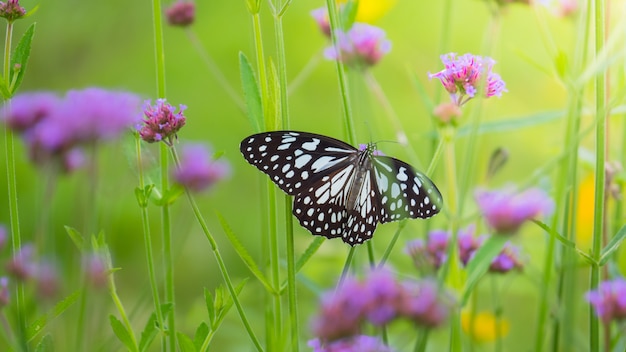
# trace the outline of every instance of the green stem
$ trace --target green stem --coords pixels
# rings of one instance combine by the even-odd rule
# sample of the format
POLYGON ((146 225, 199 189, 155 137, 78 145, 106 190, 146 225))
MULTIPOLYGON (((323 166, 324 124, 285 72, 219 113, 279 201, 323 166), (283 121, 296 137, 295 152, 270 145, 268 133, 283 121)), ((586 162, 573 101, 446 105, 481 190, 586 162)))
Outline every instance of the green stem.
MULTIPOLYGON (((113 273, 111 274, 108 281, 110 294, 119 313, 122 321, 131 339, 132 343, 132 351, 137 351, 139 350, 136 338, 127 314, 119 297, 117 293, 116 288, 115 282, 113 273)), ((107 254, 108 258, 107 259, 109 269, 112 269, 110 256, 111 255, 107 254)), ((86 295, 87 293, 83 291, 81 295, 86 295)))
POLYGON ((420 331, 419 332, 413 351, 416 352, 422 352, 426 351, 427 343, 430 330, 426 328, 422 328, 418 330, 420 331))
MULTIPOLYGON (((217 243, 210 231, 204 218, 201 213, 197 204, 191 193, 187 190, 184 191, 195 216, 212 249, 214 255, 218 264, 218 267, 224 280, 246 330, 253 343, 258 351, 264 351, 261 345, 253 331, 241 304, 225 264, 218 247, 217 243)), ((173 160, 178 168, 180 164, 177 152, 175 148, 171 148, 173 160)))
MULTIPOLYGON (((9 217, 10 219, 12 251, 13 256, 17 256, 21 248, 21 239, 18 206, 18 202, 15 159, 14 138, 13 131, 5 125, 5 144, 6 166, 8 191, 7 195, 9 206, 9 217)), ((20 280, 16 280, 16 297, 15 302, 16 306, 17 334, 19 343, 22 349, 26 350, 26 342, 24 336, 26 327, 25 312, 25 308, 24 285, 20 280)), ((5 40, 3 74, 5 81, 9 81, 10 73, 10 61, 13 26, 12 22, 8 21, 7 24, 5 40)), ((9 109, 11 101, 8 99, 4 106, 5 111, 9 109)))
MULTIPOLYGON (((292 199, 290 195, 285 195, 285 219, 286 241, 287 274, 288 292, 288 301, 290 322, 291 342, 291 346, 290 351, 299 352, 299 337, 298 308, 296 285, 295 242, 294 244, 293 218, 291 213, 292 205, 292 199)), ((287 87, 288 89, 285 44, 282 17, 285 13, 291 1, 289 0, 284 5, 279 13, 274 16, 279 82, 280 106, 281 120, 283 129, 289 130, 290 126, 289 105, 287 87)), ((281 287, 275 287, 277 291, 281 287)))
MULTIPOLYGON (((153 303, 158 325, 161 330, 165 327, 162 313, 157 281, 155 272, 152 242, 148 209, 148 200, 150 195, 146 192, 146 189, 143 170, 143 165, 141 149, 141 138, 137 135, 135 137, 135 148, 137 160, 139 183, 139 188, 143 195, 140 206, 142 225, 142 230, 144 238, 144 245, 146 254, 146 258, 153 303)), ((161 338, 165 338, 164 333, 161 338)))
MULTIPOLYGON (((174 288, 173 260, 171 246, 171 224, 170 213, 168 204, 163 204, 161 210, 161 219, 163 242, 163 255, 165 275, 165 284, 166 298, 174 307, 172 312, 169 316, 168 322, 169 338, 169 350, 173 352, 177 350, 176 345, 176 322, 175 324, 176 310, 174 288)), ((157 96, 160 98, 166 98, 165 69, 165 56, 163 30, 162 9, 160 0, 153 0, 152 3, 155 46, 157 96)), ((164 143, 160 143, 160 181, 161 190, 165 195, 169 189, 168 168, 168 146, 164 143)), ((157 313, 161 308, 156 306, 157 313)))
MULTIPOLYGON (((606 105, 607 99, 607 72, 606 70, 596 76, 595 83, 595 93, 596 107, 595 112, 597 117, 596 128, 596 145, 595 186, 594 209, 594 223, 592 243, 592 258, 599 260, 601 253, 604 228, 605 185, 606 171, 605 165, 606 151, 606 119, 607 109, 606 105)), ((595 55, 597 59, 604 47, 606 18, 605 13, 605 0, 597 0, 593 2, 595 22, 595 55)), ((598 318, 591 310, 589 315, 590 337, 590 351, 600 351, 600 327, 598 318)), ((598 287, 601 277, 600 267, 597 265, 592 265, 589 285, 590 289, 594 289, 598 287)))

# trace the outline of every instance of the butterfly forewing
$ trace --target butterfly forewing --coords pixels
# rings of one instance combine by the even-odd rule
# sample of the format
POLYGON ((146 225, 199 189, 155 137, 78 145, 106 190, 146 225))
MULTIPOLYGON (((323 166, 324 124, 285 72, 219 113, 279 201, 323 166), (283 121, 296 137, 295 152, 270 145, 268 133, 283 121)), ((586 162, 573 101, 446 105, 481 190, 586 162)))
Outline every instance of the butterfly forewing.
POLYGON ((278 131, 256 134, 243 140, 240 146, 240 151, 247 161, 269 176, 282 190, 291 195, 295 195, 299 193, 318 178, 325 174, 334 166, 350 163, 350 159, 355 157, 357 151, 354 147, 333 138, 313 134, 288 131, 278 131))
POLYGON ((408 164, 397 159, 385 156, 374 156, 373 161, 376 180, 381 197, 381 223, 395 221, 407 218, 428 218, 436 214, 440 211, 442 203, 442 197, 439 191, 433 183, 424 175, 416 171, 408 164))
POLYGON ((270 177, 283 191, 294 196, 293 213, 303 226, 314 234, 330 238, 341 237, 343 241, 351 245, 359 244, 371 238, 378 224, 408 218, 427 218, 439 212, 442 202, 440 193, 428 178, 400 160, 375 154, 375 146, 371 144, 360 150, 333 138, 310 133, 290 131, 276 131, 252 135, 241 142, 240 149, 245 159, 270 177))

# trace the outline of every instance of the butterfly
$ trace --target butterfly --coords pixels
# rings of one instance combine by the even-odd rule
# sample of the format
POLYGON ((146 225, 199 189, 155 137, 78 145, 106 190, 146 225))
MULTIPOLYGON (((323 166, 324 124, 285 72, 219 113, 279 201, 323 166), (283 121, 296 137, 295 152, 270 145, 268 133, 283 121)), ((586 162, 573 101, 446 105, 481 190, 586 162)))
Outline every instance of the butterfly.
POLYGON ((251 135, 240 143, 240 151, 247 161, 269 176, 278 187, 294 197, 292 214, 299 220, 300 224, 313 234, 332 238, 341 237, 343 241, 352 246, 371 239, 378 224, 409 218, 428 218, 440 212, 443 202, 440 192, 431 180, 408 164, 395 158, 382 155, 372 143, 357 148, 337 139, 313 133, 292 131, 272 131, 251 135))

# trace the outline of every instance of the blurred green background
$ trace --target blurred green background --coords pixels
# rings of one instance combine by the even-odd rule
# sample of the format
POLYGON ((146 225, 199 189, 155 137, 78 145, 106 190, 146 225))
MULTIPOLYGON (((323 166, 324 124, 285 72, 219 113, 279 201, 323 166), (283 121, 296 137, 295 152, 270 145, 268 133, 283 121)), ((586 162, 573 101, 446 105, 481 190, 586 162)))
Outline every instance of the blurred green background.
MULTIPOLYGON (((448 99, 438 80, 428 81, 427 73, 443 69, 439 56, 447 51, 491 56, 498 62, 493 69, 505 80, 509 93, 482 102, 481 119, 485 123, 524 118, 565 109, 566 91, 552 72, 544 72, 529 60, 550 70, 555 57, 546 50, 546 39, 540 30, 543 21, 566 59, 576 38, 574 20, 554 17, 539 9, 540 21, 530 7, 521 5, 510 6, 494 25, 487 7, 481 0, 458 0, 451 17, 449 45, 440 53, 442 6, 436 1, 401 0, 376 24, 385 30, 393 48, 372 71, 400 119, 412 147, 419 159, 410 161, 425 171, 433 153, 433 123, 413 80, 417 78, 432 98, 448 99), (490 42, 494 44, 492 52, 483 52, 490 42)), ((38 24, 31 56, 21 91, 51 90, 59 92, 93 86, 133 91, 150 100, 157 99, 151 1, 95 1, 59 0, 40 3, 40 9, 31 17, 16 23, 16 39, 32 21, 38 24)), ((253 131, 245 115, 210 72, 183 29, 164 26, 167 96, 169 103, 186 105, 187 126, 179 133, 180 144, 193 141, 209 142, 216 151, 222 151, 232 166, 232 177, 197 198, 220 247, 232 276, 238 280, 251 276, 227 242, 215 214, 222 214, 249 251, 260 261, 261 229, 259 189, 266 179, 239 155, 239 142, 253 131)), ((98 200, 99 224, 111 245, 119 293, 140 327, 151 309, 140 215, 133 192, 138 180, 131 136, 99 150, 98 200)), ((311 72, 289 96, 291 128, 343 138, 341 105, 335 66, 320 55, 327 44, 308 12, 325 5, 325 1, 293 1, 284 19, 288 79, 292 81, 308 66, 311 72)), ((52 199, 47 200, 44 194, 50 176, 30 164, 18 140, 18 191, 23 240, 32 239, 44 212, 51 212, 48 236, 54 237, 55 252, 42 254, 57 259, 61 272, 77 274, 80 263, 79 254, 64 231, 63 225, 84 229, 84 210, 88 200, 89 176, 84 170, 58 179, 52 199)), ((184 197, 172 207, 176 257, 176 290, 180 330, 190 335, 205 316, 202 287, 213 289, 222 282, 207 241, 202 234, 184 197)), ((562 120, 555 119, 547 123, 481 134, 474 175, 457 175, 483 182, 488 157, 496 147, 506 147, 510 152, 509 163, 486 187, 525 183, 536 170, 560 154, 563 141, 562 120)), ((242 96, 237 54, 244 53, 256 68, 251 18, 243 0, 197 1, 197 18, 191 28, 241 100, 242 96)), ((531 341, 534 331, 537 285, 543 261, 544 234, 529 225, 518 242, 527 254, 527 271, 504 280, 506 286, 505 315, 512 325, 506 344, 509 351, 528 350, 515 342, 531 341)), ((349 248, 338 240, 326 241, 304 269, 299 289, 303 340, 310 338, 306 326, 317 304, 316 290, 333 287, 349 248)), ((384 109, 358 75, 351 75, 355 121, 360 143, 396 139, 384 109)), ((232 350, 251 349, 234 309, 215 339, 216 348, 227 346, 232 350)), ((413 274, 410 261, 401 251, 405 241, 426 235, 425 221, 410 221, 392 255, 391 263, 401 274, 413 274)), ((257 293, 262 287, 252 279, 242 293, 247 312, 251 315, 257 333, 261 335, 264 303, 257 293)), ((273 20, 264 1, 262 17, 265 54, 276 62, 273 20)), ((379 257, 397 227, 393 224, 380 225, 372 242, 379 257)), ((156 183, 157 145, 144 145, 149 173, 156 183)), ((90 318, 90 327, 109 327, 106 317, 113 306, 97 309, 90 318)), ((396 143, 379 143, 379 148, 388 154, 410 162, 403 147, 396 143)), ((54 328, 70 340, 74 327, 69 318, 59 317, 54 328)), ((313 240, 308 232, 296 225, 296 245, 299 253, 313 240)), ((155 249, 160 250, 158 209, 151 207, 155 249)), ((76 278, 62 276, 62 295, 75 290, 76 278)), ((432 176, 446 198, 441 161, 432 176)), ((439 215, 430 222, 430 228, 446 227, 446 215, 439 215)), ((0 205, 0 223, 9 223, 7 203, 0 205)), ((549 172, 541 180, 548 190, 553 182, 549 172)), ((465 140, 460 137, 458 155, 461 165, 465 140)), ((30 10, 38 1, 22 1, 23 6, 30 10)), ((407 343, 412 337, 408 329, 400 339, 407 343)), ((446 330, 434 335, 445 344, 446 330)), ((6 185, 6 173, 0 172, 0 185, 6 185)), ((470 208, 475 207, 470 193, 465 201, 470 208)), ((0 199, 6 199, 6 186, 1 186, 0 199)), ((466 109, 475 109, 479 103, 469 102, 466 109)), ((108 334, 97 342, 106 343, 112 334, 108 334)), ((100 301, 110 302, 105 292, 100 301)))

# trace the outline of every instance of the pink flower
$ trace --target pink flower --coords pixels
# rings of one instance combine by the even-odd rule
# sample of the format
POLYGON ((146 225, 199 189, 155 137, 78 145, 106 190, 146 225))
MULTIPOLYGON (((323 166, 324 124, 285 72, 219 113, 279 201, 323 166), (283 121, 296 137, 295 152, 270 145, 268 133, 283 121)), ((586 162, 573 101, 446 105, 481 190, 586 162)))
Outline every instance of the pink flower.
POLYGON ((186 145, 182 150, 179 167, 173 171, 172 175, 174 180, 179 184, 186 187, 191 191, 198 192, 203 190, 209 187, 218 181, 228 176, 230 172, 230 167, 225 161, 219 160, 212 160, 209 150, 206 146, 198 144, 193 145, 186 145))
POLYGON ((449 93, 453 101, 460 106, 475 96, 482 81, 486 79, 484 93, 486 97, 496 96, 500 97, 502 93, 507 91, 504 82, 498 74, 491 71, 495 61, 488 57, 483 57, 467 54, 458 57, 456 53, 451 53, 440 56, 445 68, 445 69, 434 74, 428 73, 429 78, 438 78, 449 93))
POLYGON ((144 113, 145 117, 142 124, 139 128, 139 134, 143 140, 150 143, 162 141, 171 146, 174 139, 177 138, 177 132, 185 125, 186 119, 182 112, 187 108, 181 104, 176 114, 176 108, 167 103, 165 99, 158 99, 155 106, 150 105, 150 101, 144 102, 144 113))
POLYGON ((184 27, 190 25, 194 22, 195 16, 195 2, 181 0, 174 3, 168 8, 165 11, 165 15, 169 24, 173 26, 180 26, 184 27))
POLYGON ((340 60, 346 64, 351 66, 362 67, 367 67, 375 64, 386 54, 391 50, 391 42, 385 38, 385 32, 379 28, 368 24, 360 23, 355 23, 347 33, 341 32, 337 32, 337 47, 332 46, 327 48, 324 53, 325 57, 332 60, 340 60))

